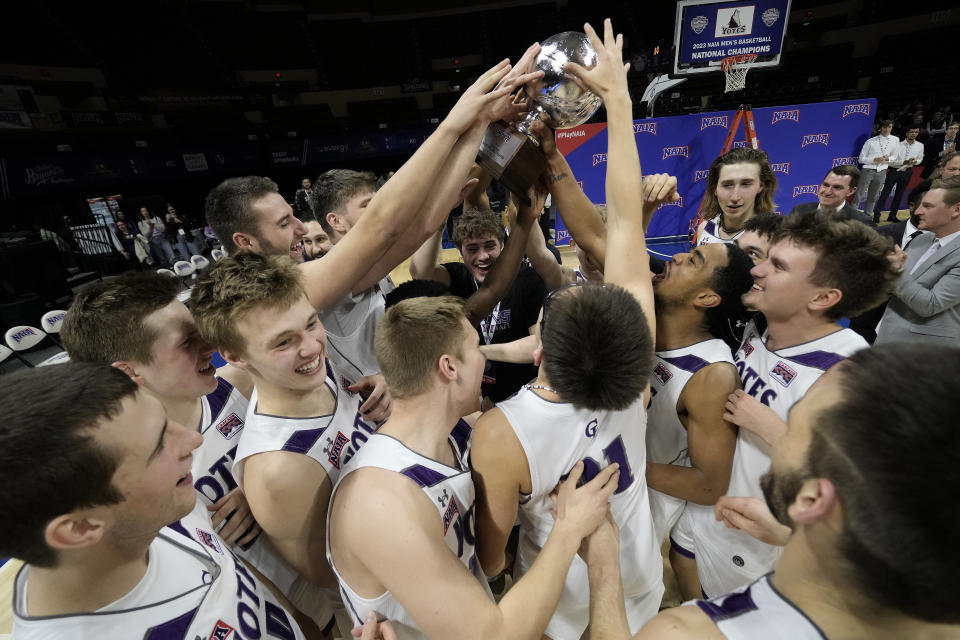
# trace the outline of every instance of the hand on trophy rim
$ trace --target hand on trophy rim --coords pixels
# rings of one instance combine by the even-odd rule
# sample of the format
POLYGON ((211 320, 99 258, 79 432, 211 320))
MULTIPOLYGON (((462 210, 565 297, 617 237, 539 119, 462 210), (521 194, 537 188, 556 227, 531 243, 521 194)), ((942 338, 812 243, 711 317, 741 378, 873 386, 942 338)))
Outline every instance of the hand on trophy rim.
MULTIPOLYGON (((536 59, 540 52, 541 48, 539 42, 531 44, 517 62, 513 69, 501 81, 497 86, 497 88, 509 81, 522 75, 533 73, 535 70, 536 59)), ((519 86, 526 82, 519 82, 514 85, 519 86)), ((541 78, 543 74, 541 70, 540 74, 541 78)))
MULTIPOLYGON (((527 100, 518 101, 517 96, 512 94, 508 94, 490 101, 481 112, 482 118, 488 122, 493 122, 501 120, 508 122, 516 122, 528 111, 529 105, 527 100)), ((516 76, 509 83, 503 82, 503 87, 510 87, 514 89, 532 80, 543 76, 542 70, 529 73, 516 76)), ((524 95, 522 91, 518 91, 518 95, 524 95)))
POLYGON ((508 97, 516 85, 515 79, 501 83, 500 88, 493 88, 501 82, 511 69, 509 59, 505 59, 482 74, 471 86, 467 88, 444 119, 442 124, 453 129, 458 135, 466 131, 488 109, 489 105, 501 98, 508 97))
POLYGON ((536 120, 530 126, 530 131, 539 137, 541 151, 548 157, 558 152, 556 145, 555 132, 547 124, 540 120, 536 120))
POLYGON ((614 35, 611 21, 608 17, 604 22, 604 39, 602 43, 589 22, 584 25, 584 30, 597 54, 597 64, 590 70, 572 61, 564 65, 564 70, 580 88, 598 94, 606 102, 611 97, 620 93, 629 96, 626 79, 631 64, 622 62, 623 34, 614 35))

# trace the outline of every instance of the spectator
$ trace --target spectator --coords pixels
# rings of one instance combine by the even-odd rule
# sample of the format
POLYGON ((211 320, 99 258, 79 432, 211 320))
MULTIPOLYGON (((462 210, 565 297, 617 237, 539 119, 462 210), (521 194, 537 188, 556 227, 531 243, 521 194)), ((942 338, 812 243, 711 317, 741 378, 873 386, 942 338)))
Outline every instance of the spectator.
POLYGON ((190 221, 184 216, 178 214, 173 204, 168 203, 167 207, 166 222, 167 230, 165 235, 171 244, 176 246, 182 260, 190 261, 192 255, 201 253, 199 249, 193 241, 190 229, 190 221))
POLYGON ((309 178, 304 177, 301 181, 301 187, 295 192, 294 205, 295 213, 297 217, 302 219, 306 214, 313 214, 312 195, 312 184, 309 178))
POLYGON ((794 207, 790 213, 811 211, 815 209, 833 211, 837 212, 850 219, 857 220, 869 225, 873 222, 870 217, 849 203, 848 199, 855 195, 862 173, 853 165, 841 165, 830 170, 825 176, 818 190, 818 203, 801 203, 794 207))
POLYGON ((171 266, 175 260, 173 248, 165 236, 166 226, 161 218, 152 214, 146 206, 140 208, 141 219, 138 223, 139 231, 148 241, 156 262, 164 266, 171 266))
POLYGON ((945 133, 947 127, 950 123, 941 110, 938 110, 928 122, 926 126, 927 132, 931 136, 945 133))
POLYGON ((958 131, 960 131, 960 122, 954 122, 946 127, 945 133, 930 137, 926 144, 924 155, 926 159, 924 163, 924 178, 930 177, 940 161, 948 154, 958 150, 956 138, 958 131))
POLYGON ((952 177, 960 174, 960 151, 954 151, 944 155, 939 167, 939 173, 937 177, 944 178, 952 177))
MULTIPOLYGON (((913 167, 922 163, 924 155, 924 146, 916 140, 920 130, 915 126, 911 126, 906 132, 905 140, 900 142, 898 152, 899 166, 892 164, 887 173, 884 185, 872 214, 873 224, 880 223, 881 210, 892 190, 896 191, 888 213, 888 222, 896 222, 904 192, 913 174, 913 167)), ((869 215, 871 211, 864 212, 869 215)))
POLYGON ((861 150, 859 161, 862 166, 860 185, 860 194, 858 208, 861 204, 863 212, 872 212, 876 203, 877 195, 884 182, 886 176, 885 172, 892 162, 898 161, 899 139, 895 136, 890 135, 894 123, 889 120, 885 120, 880 123, 880 134, 868 139, 861 150))

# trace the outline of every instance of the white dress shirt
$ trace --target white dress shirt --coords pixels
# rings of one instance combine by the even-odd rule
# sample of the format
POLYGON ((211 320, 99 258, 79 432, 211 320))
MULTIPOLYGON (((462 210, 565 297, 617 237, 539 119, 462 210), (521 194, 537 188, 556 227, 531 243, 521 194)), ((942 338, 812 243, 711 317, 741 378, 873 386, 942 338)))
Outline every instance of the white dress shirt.
POLYGON ((899 166, 897 171, 905 171, 912 170, 913 167, 921 164, 924 156, 924 145, 914 140, 911 144, 904 140, 899 143, 898 156, 896 164, 892 158, 889 165, 894 166, 899 166), (915 161, 911 166, 904 163, 913 158, 915 161))
POLYGON ((864 169, 870 169, 881 171, 887 169, 890 164, 898 161, 900 148, 898 136, 890 135, 886 137, 879 135, 868 139, 861 150, 859 161, 864 169), (887 162, 879 164, 875 163, 875 158, 884 156, 889 155, 887 162))
POLYGON ((905 251, 912 238, 914 233, 920 231, 921 235, 923 232, 918 229, 908 217, 905 227, 903 235, 899 244, 905 251))

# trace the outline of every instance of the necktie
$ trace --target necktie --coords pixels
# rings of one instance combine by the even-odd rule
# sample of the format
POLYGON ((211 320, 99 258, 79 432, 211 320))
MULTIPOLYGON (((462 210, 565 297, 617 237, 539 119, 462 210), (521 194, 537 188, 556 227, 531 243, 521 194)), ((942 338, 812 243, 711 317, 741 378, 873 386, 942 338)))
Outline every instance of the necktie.
POLYGON ((922 230, 917 230, 911 233, 904 243, 902 248, 905 250, 908 245, 917 237, 922 234, 922 230))
POLYGON ((917 271, 921 265, 922 265, 934 255, 938 251, 940 247, 940 243, 938 238, 930 247, 921 257, 910 272, 911 275, 917 271))

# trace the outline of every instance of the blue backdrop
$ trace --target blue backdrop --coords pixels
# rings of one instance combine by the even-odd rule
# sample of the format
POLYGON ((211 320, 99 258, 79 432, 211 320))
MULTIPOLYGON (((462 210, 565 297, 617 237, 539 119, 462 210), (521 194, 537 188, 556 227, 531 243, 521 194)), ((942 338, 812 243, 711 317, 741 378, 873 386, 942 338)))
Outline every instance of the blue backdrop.
MULTIPOLYGON (((871 133, 876 110, 876 99, 759 108, 753 111, 760 147, 768 153, 779 185, 774 199, 777 212, 788 213, 796 204, 815 200, 818 186, 829 167, 855 163, 862 146, 871 133)), ((735 110, 638 120, 633 123, 643 174, 668 173, 677 177, 681 202, 661 208, 647 232, 650 237, 685 235, 702 199, 709 166, 721 149, 727 131, 735 116, 735 110)), ((585 125, 557 132, 557 147, 566 157, 581 187, 593 203, 605 203, 605 179, 607 140, 606 123, 585 125)), ((557 222, 557 245, 569 244, 569 235, 559 216, 557 222)), ((742 124, 733 146, 746 146, 742 124)))

